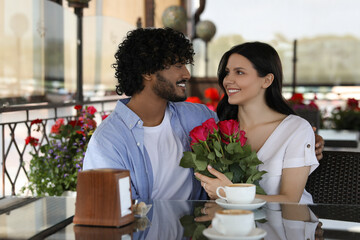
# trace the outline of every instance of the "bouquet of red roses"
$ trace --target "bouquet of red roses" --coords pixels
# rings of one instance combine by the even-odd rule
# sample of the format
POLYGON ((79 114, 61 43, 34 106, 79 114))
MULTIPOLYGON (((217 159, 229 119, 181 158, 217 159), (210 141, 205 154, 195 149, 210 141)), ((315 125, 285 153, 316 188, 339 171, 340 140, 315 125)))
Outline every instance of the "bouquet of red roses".
POLYGON ((217 122, 212 118, 206 121, 201 125, 194 128, 190 133, 192 152, 184 152, 184 155, 180 162, 180 166, 187 168, 194 168, 194 171, 210 177, 214 177, 207 169, 207 165, 210 165, 218 171, 225 175, 234 183, 254 183, 257 187, 257 193, 261 194, 265 194, 264 190, 259 186, 259 182, 266 171, 258 171, 257 166, 262 163, 257 157, 256 152, 251 150, 250 145, 246 144, 247 139, 245 136, 245 132, 239 129, 239 122, 235 120, 226 120, 217 122))

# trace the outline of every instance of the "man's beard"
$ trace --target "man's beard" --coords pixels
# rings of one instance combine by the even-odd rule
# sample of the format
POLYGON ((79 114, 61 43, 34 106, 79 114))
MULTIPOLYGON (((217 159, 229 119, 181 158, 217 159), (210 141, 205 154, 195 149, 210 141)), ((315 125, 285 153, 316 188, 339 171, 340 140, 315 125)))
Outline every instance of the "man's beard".
POLYGON ((187 97, 186 94, 185 92, 185 94, 181 96, 176 94, 176 87, 167 79, 162 76, 158 73, 156 73, 156 77, 157 79, 156 83, 153 87, 153 89, 154 93, 158 95, 160 97, 169 101, 176 102, 178 102, 185 101, 187 97))

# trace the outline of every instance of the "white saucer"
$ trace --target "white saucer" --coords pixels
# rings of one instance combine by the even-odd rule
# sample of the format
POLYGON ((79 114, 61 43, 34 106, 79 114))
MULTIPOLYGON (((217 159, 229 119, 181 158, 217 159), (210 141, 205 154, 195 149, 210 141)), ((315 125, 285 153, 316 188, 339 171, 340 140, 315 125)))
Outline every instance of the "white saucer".
POLYGON ((253 210, 259 208, 265 204, 266 202, 266 201, 261 199, 255 198, 253 202, 251 203, 246 204, 234 203, 228 203, 226 200, 222 199, 218 198, 220 199, 216 199, 215 202, 222 207, 228 209, 238 209, 249 210, 253 210))
POLYGON ((265 235, 266 237, 266 231, 260 228, 256 228, 251 231, 248 235, 244 236, 229 236, 223 235, 219 233, 213 228, 208 228, 203 231, 203 235, 210 239, 211 240, 255 240, 263 238, 265 235))

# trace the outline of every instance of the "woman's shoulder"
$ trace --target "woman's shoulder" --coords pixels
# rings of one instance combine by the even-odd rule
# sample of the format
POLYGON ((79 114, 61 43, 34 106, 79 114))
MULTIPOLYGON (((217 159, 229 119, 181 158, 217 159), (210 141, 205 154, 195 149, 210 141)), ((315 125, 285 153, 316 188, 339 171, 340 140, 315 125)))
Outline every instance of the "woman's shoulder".
POLYGON ((305 119, 297 115, 290 114, 283 120, 289 125, 291 125, 301 127, 311 127, 310 123, 305 119))

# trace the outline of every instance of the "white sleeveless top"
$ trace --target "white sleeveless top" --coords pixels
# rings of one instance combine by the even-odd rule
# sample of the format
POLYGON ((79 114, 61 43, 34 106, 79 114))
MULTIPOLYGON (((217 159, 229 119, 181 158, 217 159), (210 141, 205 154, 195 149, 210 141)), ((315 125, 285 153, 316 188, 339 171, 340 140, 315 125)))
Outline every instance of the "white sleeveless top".
POLYGON ((152 199, 161 199, 184 200, 188 199, 192 190, 192 178, 190 169, 181 167, 179 165, 181 157, 182 158, 184 150, 179 138, 173 133, 170 123, 170 112, 167 108, 163 121, 160 125, 153 127, 144 127, 144 144, 150 159, 153 171, 154 182, 152 194, 152 199))

